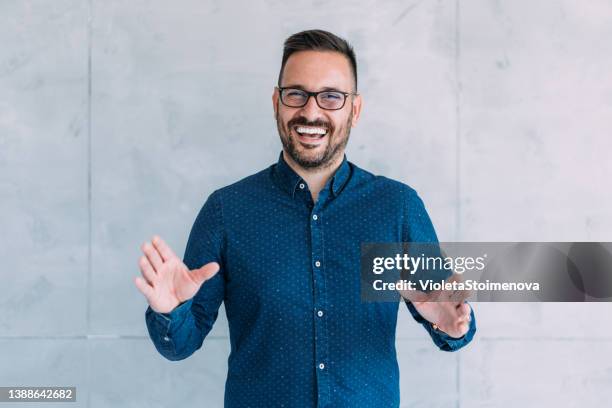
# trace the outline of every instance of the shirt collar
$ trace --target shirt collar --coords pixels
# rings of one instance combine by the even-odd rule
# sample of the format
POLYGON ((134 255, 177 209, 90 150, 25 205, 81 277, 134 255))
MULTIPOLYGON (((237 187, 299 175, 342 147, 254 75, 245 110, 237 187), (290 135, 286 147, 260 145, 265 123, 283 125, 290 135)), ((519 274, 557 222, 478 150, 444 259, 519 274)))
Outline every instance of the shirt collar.
MULTIPOLYGON (((286 162, 281 151, 276 166, 275 176, 281 187, 288 193, 294 197, 296 189, 297 189, 300 183, 306 183, 286 162)), ((349 163, 347 160, 346 154, 344 154, 343 160, 331 179, 326 185, 326 187, 331 186, 331 191, 336 197, 345 185, 349 178, 351 171, 349 163)))

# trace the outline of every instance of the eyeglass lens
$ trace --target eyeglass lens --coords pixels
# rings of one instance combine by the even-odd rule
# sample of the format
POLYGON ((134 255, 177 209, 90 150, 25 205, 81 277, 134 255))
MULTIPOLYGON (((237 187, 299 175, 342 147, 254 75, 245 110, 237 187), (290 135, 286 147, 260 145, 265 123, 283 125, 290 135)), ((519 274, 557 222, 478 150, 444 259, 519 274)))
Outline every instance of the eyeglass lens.
MULTIPOLYGON (((332 110, 341 108, 344 103, 345 96, 342 92, 326 91, 317 94, 317 102, 320 107, 324 109, 330 109, 332 110)), ((298 89, 284 89, 281 95, 283 102, 287 105, 293 107, 301 107, 305 105, 309 96, 305 91, 298 89)))

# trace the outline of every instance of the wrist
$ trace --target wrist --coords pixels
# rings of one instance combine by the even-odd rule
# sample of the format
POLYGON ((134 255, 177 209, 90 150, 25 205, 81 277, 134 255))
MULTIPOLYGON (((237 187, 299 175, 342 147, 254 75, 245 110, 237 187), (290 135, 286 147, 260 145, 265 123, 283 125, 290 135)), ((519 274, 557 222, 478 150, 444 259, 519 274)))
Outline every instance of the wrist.
POLYGON ((440 329, 440 327, 435 323, 430 322, 431 327, 433 331, 442 335, 447 336, 454 340, 461 339, 465 334, 458 337, 453 336, 446 332, 440 329))

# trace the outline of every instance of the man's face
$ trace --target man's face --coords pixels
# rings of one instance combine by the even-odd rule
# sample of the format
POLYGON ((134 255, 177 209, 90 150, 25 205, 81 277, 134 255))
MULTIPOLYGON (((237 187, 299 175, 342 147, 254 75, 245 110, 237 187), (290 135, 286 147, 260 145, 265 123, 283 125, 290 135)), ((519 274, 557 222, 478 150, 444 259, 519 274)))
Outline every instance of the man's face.
MULTIPOLYGON (((319 107, 314 97, 309 98, 306 105, 300 108, 289 107, 281 104, 279 91, 276 87, 273 96, 273 103, 278 130, 284 149, 297 164, 304 168, 323 168, 330 165, 343 156, 345 147, 348 141, 351 127, 355 126, 359 117, 361 106, 361 96, 348 95, 342 110, 326 110, 319 107), (298 128, 304 131, 303 127, 314 129, 323 129, 327 132, 323 135, 299 132, 298 128)), ((324 51, 300 51, 291 55, 287 61, 283 73, 281 87, 299 88, 308 91, 315 92, 332 89, 344 92, 355 92, 351 68, 348 59, 340 53, 324 51)))

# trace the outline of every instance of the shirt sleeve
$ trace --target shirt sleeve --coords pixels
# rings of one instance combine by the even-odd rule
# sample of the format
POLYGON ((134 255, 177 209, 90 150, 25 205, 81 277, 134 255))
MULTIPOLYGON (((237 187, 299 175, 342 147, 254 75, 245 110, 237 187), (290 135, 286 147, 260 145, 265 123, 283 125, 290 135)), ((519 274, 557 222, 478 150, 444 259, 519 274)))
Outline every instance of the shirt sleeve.
POLYGON ((148 306, 145 312, 145 319, 150 338, 160 354, 169 360, 175 361, 187 358, 202 346, 204 339, 211 329, 218 316, 218 311, 225 294, 224 260, 223 255, 225 244, 221 196, 219 192, 215 191, 208 198, 196 218, 189 236, 183 260, 189 270, 197 269, 210 262, 216 262, 220 265, 220 269, 214 277, 203 283, 194 297, 180 304, 169 313, 159 313, 153 310, 148 306))
POLYGON ((404 300, 413 318, 424 327, 429 334, 435 344, 440 350, 452 352, 458 350, 471 342, 476 331, 476 322, 473 309, 472 308, 470 317, 471 317, 469 329, 461 338, 454 338, 439 330, 435 330, 430 322, 423 318, 418 312, 412 303, 406 300, 404 300))
MULTIPOLYGON (((405 242, 426 242, 437 243, 438 239, 433 225, 422 200, 414 189, 407 187, 406 204, 404 236, 403 238, 405 242)), ((423 326, 439 349, 445 351, 455 351, 470 343, 475 334, 476 330, 476 321, 473 309, 471 311, 471 318, 469 328, 465 335, 460 338, 454 338, 439 330, 435 330, 429 321, 422 317, 410 301, 404 299, 409 311, 414 319, 423 326)))

